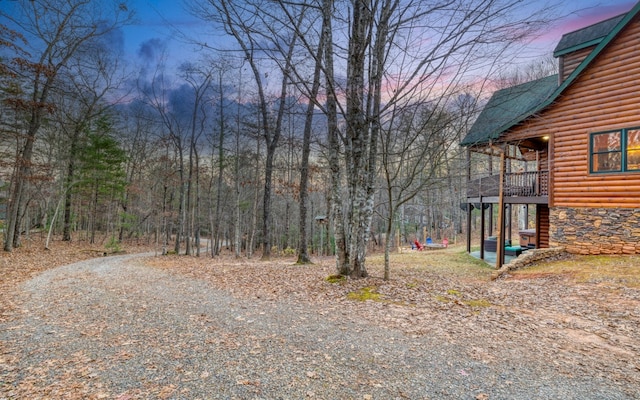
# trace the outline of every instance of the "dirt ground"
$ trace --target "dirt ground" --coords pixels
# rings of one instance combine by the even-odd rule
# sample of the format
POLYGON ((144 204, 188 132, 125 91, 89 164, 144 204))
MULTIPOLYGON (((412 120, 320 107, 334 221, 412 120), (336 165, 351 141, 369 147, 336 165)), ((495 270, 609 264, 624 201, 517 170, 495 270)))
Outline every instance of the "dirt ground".
POLYGON ((305 302, 322 308, 328 318, 366 319, 372 324, 399 329, 410 335, 420 336, 431 335, 446 338, 452 343, 463 343, 472 349, 471 357, 481 361, 492 361, 505 352, 519 354, 522 358, 556 364, 559 370, 569 375, 595 374, 640 389, 640 257, 574 257, 517 271, 498 281, 490 281, 492 267, 467 255, 462 247, 443 250, 397 254, 392 257, 391 280, 383 281, 382 255, 373 255, 368 260, 369 278, 329 283, 326 278, 335 272, 333 258, 316 259, 313 266, 296 266, 293 259, 277 259, 271 262, 224 259, 188 259, 155 258, 149 260, 149 265, 178 272, 210 281, 214 285, 242 297, 305 302))
MULTIPOLYGON (((314 258, 314 265, 294 265, 295 258, 275 258, 271 261, 239 259, 227 256, 212 259, 205 254, 201 257, 169 256, 148 257, 147 266, 202 280, 239 298, 306 303, 331 320, 364 320, 374 326, 391 327, 414 337, 437 336, 451 343, 462 343, 472 359, 490 363, 507 354, 529 360, 550 363, 567 376, 597 376, 619 383, 640 395, 640 262, 639 256, 601 257, 576 257, 544 264, 514 272, 503 279, 490 281, 492 267, 467 255, 462 247, 392 255, 391 280, 383 281, 382 255, 373 255, 368 258, 369 278, 354 280, 327 280, 335 271, 332 257, 314 258)), ((0 317, 3 322, 15 317, 17 307, 15 300, 22 283, 46 270, 101 254, 101 249, 84 244, 54 242, 51 250, 45 251, 37 240, 11 253, 0 253, 0 317)), ((129 253, 148 251, 144 246, 129 246, 124 249, 129 253)), ((11 361, 3 358, 0 362, 3 369, 11 369, 11 361)), ((2 343, 4 355, 9 344, 2 343)))

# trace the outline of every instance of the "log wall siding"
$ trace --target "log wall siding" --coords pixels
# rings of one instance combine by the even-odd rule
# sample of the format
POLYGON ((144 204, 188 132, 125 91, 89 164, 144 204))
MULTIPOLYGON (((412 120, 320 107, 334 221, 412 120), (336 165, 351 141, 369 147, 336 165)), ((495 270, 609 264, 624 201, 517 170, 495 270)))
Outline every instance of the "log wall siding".
POLYGON ((562 83, 578 66, 589 54, 596 46, 592 46, 587 48, 576 51, 562 56, 561 65, 561 70, 560 72, 562 83))
POLYGON ((537 230, 536 246, 539 248, 548 248, 550 243, 549 231, 550 229, 550 211, 547 205, 542 204, 538 204, 536 208, 536 232, 537 230))
POLYGON ((621 173, 589 174, 589 133, 640 126, 640 111, 638 94, 640 90, 640 20, 637 16, 620 33, 581 74, 551 106, 506 134, 505 139, 509 141, 551 135, 550 146, 553 194, 550 198, 550 207, 560 207, 640 208, 640 173, 621 173))

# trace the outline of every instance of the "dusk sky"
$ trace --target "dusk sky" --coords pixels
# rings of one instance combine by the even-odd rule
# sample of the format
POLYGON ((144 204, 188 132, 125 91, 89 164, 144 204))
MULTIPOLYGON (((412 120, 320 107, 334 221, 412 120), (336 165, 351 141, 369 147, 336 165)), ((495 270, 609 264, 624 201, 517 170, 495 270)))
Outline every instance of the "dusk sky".
POLYGON ((549 45, 548 50, 551 52, 564 33, 570 32, 590 25, 603 20, 619 15, 628 11, 636 4, 636 1, 622 0, 611 0, 607 1, 595 0, 574 0, 564 2, 564 12, 567 16, 558 21, 553 28, 539 41, 545 45, 549 45))
MULTIPOLYGON (((135 24, 124 28, 121 36, 117 38, 118 45, 124 46, 127 60, 131 65, 148 66, 154 65, 162 48, 166 50, 168 67, 172 68, 186 61, 198 61, 202 55, 191 45, 180 39, 179 31, 188 36, 197 37, 212 46, 218 47, 227 42, 233 44, 232 40, 221 34, 212 33, 211 26, 188 13, 185 9, 183 0, 131 0, 130 4, 135 14, 135 24)), ((522 11, 532 13, 533 9, 549 4, 557 6, 557 12, 553 13, 559 17, 543 36, 532 39, 530 43, 518 49, 517 63, 523 65, 550 55, 563 34, 590 25, 594 23, 626 12, 634 6, 635 0, 533 0, 523 2, 522 11)), ((0 0, 0 7, 9 9, 18 3, 0 0)))
MULTIPOLYGON (((206 25, 185 11, 182 1, 170 0, 134 0, 133 5, 137 18, 137 25, 125 28, 125 48, 131 62, 136 63, 142 63, 154 57, 159 48, 166 46, 170 58, 169 63, 175 65, 191 59, 195 61, 200 57, 189 45, 182 43, 176 38, 175 28, 189 34, 206 29, 206 25)), ((634 6, 635 1, 625 0, 571 0, 567 1, 547 0, 534 0, 530 5, 543 4, 557 4, 559 8, 557 15, 562 16, 544 36, 535 39, 529 47, 526 57, 530 60, 551 54, 562 34, 581 28, 628 11, 634 6)), ((222 35, 216 37, 210 33, 205 38, 208 44, 219 43, 223 40, 222 35)))
MULTIPOLYGON (((133 4, 139 22, 134 26, 126 28, 125 37, 125 45, 128 52, 138 53, 144 44, 151 41, 166 43, 173 49, 184 49, 184 45, 179 43, 175 38, 170 25, 186 32, 202 29, 203 23, 187 13, 184 9, 181 1, 169 0, 135 0, 133 4)), ((535 48, 547 48, 550 53, 563 33, 569 32, 608 18, 618 15, 630 10, 636 2, 628 0, 570 0, 556 3, 561 3, 559 15, 566 15, 555 23, 553 28, 544 36, 536 41, 535 48)), ((531 3, 554 3, 554 1, 540 0, 535 0, 531 3)), ((211 42, 217 39, 212 37, 211 42)))

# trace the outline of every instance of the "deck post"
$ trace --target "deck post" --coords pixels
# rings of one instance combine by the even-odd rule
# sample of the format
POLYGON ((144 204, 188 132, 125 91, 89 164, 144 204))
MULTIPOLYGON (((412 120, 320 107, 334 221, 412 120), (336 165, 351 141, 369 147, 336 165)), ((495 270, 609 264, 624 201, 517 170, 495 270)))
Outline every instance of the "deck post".
POLYGON ((481 222, 480 233, 481 231, 480 238, 480 257, 483 261, 485 258, 484 246, 485 240, 485 224, 486 214, 484 206, 484 204, 481 199, 480 207, 481 209, 481 222))
MULTIPOLYGON (((490 212, 489 223, 488 236, 493 236, 494 226, 493 220, 494 210, 494 206, 493 202, 490 206, 490 212)), ((492 151, 489 157, 489 164, 488 166, 490 175, 493 175, 493 153, 492 151)))
POLYGON ((504 189, 505 167, 505 152, 503 148, 500 154, 500 172, 499 189, 498 232, 496 254, 496 269, 500 269, 502 267, 504 260, 505 232, 505 214, 504 189))
POLYGON ((471 229, 472 225, 471 221, 472 215, 471 204, 467 202, 467 231, 466 235, 467 241, 467 253, 471 253, 471 229))
MULTIPOLYGON (((472 227, 471 221, 472 215, 471 208, 471 204, 467 202, 467 208, 466 206, 467 216, 467 224, 466 241, 467 253, 471 253, 471 225, 472 227)), ((471 151, 469 147, 466 152, 466 166, 467 182, 470 182, 471 178, 471 151)))

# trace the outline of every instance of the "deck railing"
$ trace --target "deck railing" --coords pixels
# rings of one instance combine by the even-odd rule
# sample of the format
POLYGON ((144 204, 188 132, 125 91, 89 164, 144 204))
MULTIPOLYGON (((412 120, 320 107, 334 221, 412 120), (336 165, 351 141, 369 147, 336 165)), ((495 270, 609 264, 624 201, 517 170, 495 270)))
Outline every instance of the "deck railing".
POLYGON ((504 188, 505 192, 505 196, 524 196, 531 197, 548 195, 548 171, 533 171, 529 172, 525 172, 507 173, 505 176, 505 184, 504 188))
MULTIPOLYGON (((529 197, 548 196, 549 178, 548 171, 533 171, 529 172, 518 172, 505 174, 504 187, 505 196, 511 196, 509 197, 520 196, 529 197)), ((499 196, 499 175, 491 175, 469 181, 467 191, 467 197, 478 197, 499 196)))

